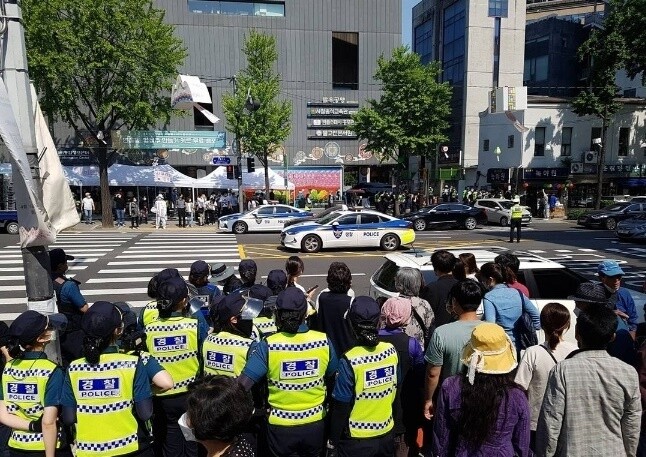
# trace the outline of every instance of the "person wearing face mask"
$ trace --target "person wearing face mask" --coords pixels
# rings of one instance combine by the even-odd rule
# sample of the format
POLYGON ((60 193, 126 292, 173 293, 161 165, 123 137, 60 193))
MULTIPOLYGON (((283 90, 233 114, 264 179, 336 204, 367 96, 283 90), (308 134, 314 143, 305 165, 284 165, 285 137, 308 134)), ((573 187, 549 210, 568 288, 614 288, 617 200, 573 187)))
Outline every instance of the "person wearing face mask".
POLYGON ((12 429, 8 444, 10 456, 28 455, 33 456, 72 456, 68 446, 62 443, 57 437, 58 432, 57 421, 60 396, 64 375, 60 367, 48 359, 44 351, 47 344, 52 340, 52 329, 62 329, 68 321, 62 314, 53 314, 48 317, 30 309, 18 316, 10 326, 7 342, 7 349, 11 360, 7 362, 2 374, 2 389, 0 393, 0 421, 12 429))
POLYGON ((263 305, 262 301, 248 298, 239 293, 235 293, 226 296, 218 305, 211 308, 210 315, 213 327, 219 329, 219 332, 210 334, 204 342, 202 354, 202 362, 205 374, 237 377, 241 374, 247 360, 248 353, 253 341, 251 337, 253 326, 253 319, 257 317, 263 305))
POLYGON ((253 412, 253 405, 249 394, 231 377, 219 375, 220 376, 206 376, 193 384, 188 395, 186 414, 180 419, 180 426, 186 438, 197 441, 203 445, 206 450, 206 457, 255 457, 253 445, 243 433, 246 429, 253 412))
POLYGON ((147 347, 149 351, 170 374, 174 381, 174 387, 164 392, 155 394, 154 399, 155 413, 153 427, 155 434, 156 455, 171 457, 195 456, 197 452, 196 443, 186 442, 177 422, 186 410, 186 394, 189 386, 201 373, 200 355, 203 343, 208 333, 208 326, 201 312, 195 312, 191 315, 187 283, 181 277, 173 277, 161 283, 157 289, 157 299, 158 317, 144 327, 147 347))
POLYGON ((85 336, 83 342, 83 356, 70 364, 64 383, 61 402, 63 411, 62 417, 64 424, 76 427, 76 457, 87 457, 100 455, 153 457, 149 436, 141 424, 151 418, 153 410, 152 394, 147 376, 141 361, 137 356, 119 353, 116 342, 123 330, 121 313, 113 303, 98 300, 83 317, 82 326, 85 336))
POLYGON ((629 291, 621 286, 621 280, 625 273, 614 260, 605 260, 598 265, 598 275, 600 280, 604 287, 609 307, 621 318, 628 324, 630 334, 634 340, 636 336, 637 324, 637 313, 635 303, 629 291))
POLYGON ((208 307, 212 304, 214 299, 221 293, 218 287, 209 281, 211 274, 211 268, 204 260, 198 260, 191 265, 189 275, 188 282, 197 288, 197 293, 196 297, 200 299, 204 303, 203 310, 208 315, 208 307))

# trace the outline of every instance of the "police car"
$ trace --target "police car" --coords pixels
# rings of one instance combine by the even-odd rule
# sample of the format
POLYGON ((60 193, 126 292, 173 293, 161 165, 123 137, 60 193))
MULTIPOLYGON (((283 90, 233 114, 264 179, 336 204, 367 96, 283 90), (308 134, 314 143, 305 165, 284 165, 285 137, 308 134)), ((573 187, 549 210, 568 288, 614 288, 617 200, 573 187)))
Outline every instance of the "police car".
POLYGON ((413 243, 415 239, 415 233, 411 222, 399 219, 374 211, 367 210, 357 211, 341 211, 332 212, 322 219, 291 225, 281 231, 281 244, 287 248, 310 253, 316 252, 323 248, 379 247, 383 250, 394 251, 402 245, 413 243))
POLYGON ((280 232, 283 228, 285 222, 297 218, 302 218, 314 216, 312 212, 296 208, 291 206, 278 204, 280 205, 264 205, 250 211, 228 215, 219 218, 219 229, 238 234, 243 234, 252 231, 273 231, 280 232))

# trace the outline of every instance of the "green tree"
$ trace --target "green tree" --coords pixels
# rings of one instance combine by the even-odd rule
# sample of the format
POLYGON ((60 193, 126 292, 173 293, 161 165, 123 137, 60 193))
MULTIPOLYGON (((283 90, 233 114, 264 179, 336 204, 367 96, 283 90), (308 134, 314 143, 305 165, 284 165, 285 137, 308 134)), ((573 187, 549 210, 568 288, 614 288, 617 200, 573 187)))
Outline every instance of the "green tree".
POLYGON ((224 94, 222 102, 227 124, 227 129, 234 133, 242 143, 242 152, 252 154, 258 158, 265 170, 265 194, 269 195, 268 155, 289 136, 291 129, 290 122, 292 110, 291 102, 277 99, 280 93, 280 77, 276 70, 278 55, 275 37, 252 30, 245 38, 242 50, 247 60, 247 65, 236 78, 236 90, 232 93, 224 94), (254 110, 246 109, 249 95, 260 106, 254 110))
POLYGON ((604 23, 604 32, 609 35, 617 36, 623 40, 620 57, 628 76, 632 78, 640 76, 642 84, 646 85, 646 0, 609 0, 605 10, 609 12, 604 23))
POLYGON ((367 150, 379 152, 382 161, 393 159, 397 160, 400 170, 408 167, 409 157, 417 155, 431 158, 435 156, 437 146, 441 143, 447 141, 446 131, 449 127, 451 88, 447 83, 438 83, 440 72, 439 63, 422 64, 419 55, 409 51, 407 47, 402 46, 394 49, 390 60, 381 55, 377 62, 377 69, 374 78, 381 83, 383 92, 379 100, 368 100, 369 106, 361 108, 353 117, 354 123, 350 128, 356 132, 360 138, 367 140, 367 150))
POLYGON ((107 170, 116 152, 110 148, 110 132, 122 128, 138 130, 148 129, 159 122, 168 123, 173 112, 168 95, 186 55, 182 40, 174 36, 174 27, 164 23, 164 11, 153 7, 151 0, 22 0, 30 74, 41 97, 41 107, 51 118, 64 120, 77 134, 81 131, 89 131, 96 145, 95 152, 99 162, 103 226, 113 226, 107 170))
POLYGON ((597 145, 598 149, 597 176, 597 189, 595 203, 595 208, 600 209, 602 194, 603 168, 606 147, 607 131, 608 126, 616 112, 622 107, 617 98, 619 89, 615 82, 616 72, 621 69, 626 50, 624 39, 620 31, 611 26, 600 30, 594 30, 589 38, 579 50, 579 56, 582 61, 586 62, 589 69, 588 88, 582 90, 572 103, 574 112, 580 116, 595 116, 602 120, 602 128, 601 143, 597 145))

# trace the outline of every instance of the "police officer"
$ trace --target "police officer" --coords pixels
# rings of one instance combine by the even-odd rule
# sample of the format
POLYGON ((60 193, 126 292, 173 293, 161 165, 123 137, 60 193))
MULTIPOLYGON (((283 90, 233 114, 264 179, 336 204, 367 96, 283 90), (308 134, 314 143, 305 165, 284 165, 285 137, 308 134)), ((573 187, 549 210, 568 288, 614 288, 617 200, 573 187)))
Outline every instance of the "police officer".
POLYGON ((357 345, 346 352, 339 364, 339 370, 333 392, 333 401, 330 420, 331 427, 328 448, 336 450, 338 456, 389 457, 394 456, 393 415, 393 403, 395 399, 398 380, 398 353, 392 344, 378 341, 378 328, 380 313, 380 306, 372 297, 361 296, 354 299, 346 315, 356 335, 357 345))
POLYGON ((247 390, 265 377, 268 382, 268 402, 270 406, 267 430, 267 440, 271 455, 278 457, 292 456, 309 457, 318 457, 323 449, 325 440, 324 420, 325 414, 326 380, 332 381, 338 362, 334 349, 325 334, 309 329, 305 323, 307 308, 307 298, 298 288, 288 288, 278 295, 276 303, 276 322, 279 332, 255 344, 242 374, 238 379, 247 390))
POLYGON ((209 279, 211 275, 211 268, 204 260, 198 260, 191 265, 189 275, 188 282, 194 286, 195 286, 197 294, 196 297, 200 298, 204 303, 204 307, 205 315, 208 314, 208 308, 215 297, 221 294, 220 290, 216 285, 209 282, 209 279))
POLYGON ((197 452, 197 443, 186 441, 177 422, 186 410, 186 393, 189 386, 201 372, 199 353, 201 352, 202 344, 208 333, 208 325, 199 309, 195 310, 190 308, 188 286, 181 277, 173 277, 161 283, 157 289, 157 299, 158 317, 144 327, 148 350, 170 374, 174 381, 174 387, 162 393, 155 393, 154 400, 155 415, 153 425, 155 437, 156 454, 175 457, 195 456, 197 452))
POLYGON ((251 296, 255 298, 263 299, 271 295, 271 291, 265 286, 261 284, 256 284, 257 272, 257 264, 251 259, 244 259, 239 264, 238 269, 238 273, 242 282, 242 287, 239 291, 252 290, 250 297, 251 296))
POLYGON ((101 455, 120 456, 124 455, 153 457, 148 434, 140 424, 150 419, 152 412, 152 393, 144 368, 137 356, 119 353, 116 342, 122 331, 122 318, 118 308, 111 302, 97 301, 83 317, 81 325, 84 332, 83 357, 72 362, 68 368, 62 395, 63 421, 66 425, 76 424, 76 457, 87 457, 101 455))
POLYGON ((53 362, 47 359, 44 348, 52 340, 52 329, 62 329, 68 320, 61 314, 53 314, 48 317, 30 309, 19 315, 10 326, 7 342, 7 349, 11 360, 7 362, 2 374, 2 390, 0 394, 0 421, 12 429, 8 444, 10 456, 24 455, 39 456, 72 456, 69 447, 65 445, 61 448, 61 443, 58 439, 57 420, 60 401, 60 393, 63 383, 63 371, 53 362))
POLYGON ((145 370, 151 385, 155 392, 161 393, 174 387, 174 381, 170 375, 159 363, 155 357, 151 356, 146 347, 146 337, 145 332, 137 328, 137 317, 127 302, 115 302, 114 304, 119 310, 121 314, 123 330, 117 343, 122 353, 138 356, 145 370))
POLYGON ((217 306, 211 309, 210 317, 214 328, 219 328, 219 332, 210 334, 204 342, 202 354, 204 371, 204 375, 223 375, 233 377, 237 377, 241 374, 247 360, 247 356, 253 341, 251 337, 254 317, 257 317, 263 305, 262 301, 246 297, 239 293, 227 295, 217 306))
POLYGON ((510 211, 510 238, 509 242, 513 243, 514 228, 516 232, 517 243, 521 242, 520 241, 521 233, 521 226, 523 211, 523 209, 520 205, 520 197, 516 196, 513 201, 514 205, 512 207, 510 211))
POLYGON ((67 328, 60 334, 60 342, 63 366, 67 366, 72 361, 81 356, 81 349, 83 337, 80 325, 82 315, 87 311, 89 306, 79 289, 79 282, 73 279, 67 278, 65 274, 69 268, 67 262, 69 260, 75 260, 73 256, 67 255, 63 249, 57 248, 49 251, 51 270, 51 278, 56 297, 58 311, 66 316, 68 321, 67 328))

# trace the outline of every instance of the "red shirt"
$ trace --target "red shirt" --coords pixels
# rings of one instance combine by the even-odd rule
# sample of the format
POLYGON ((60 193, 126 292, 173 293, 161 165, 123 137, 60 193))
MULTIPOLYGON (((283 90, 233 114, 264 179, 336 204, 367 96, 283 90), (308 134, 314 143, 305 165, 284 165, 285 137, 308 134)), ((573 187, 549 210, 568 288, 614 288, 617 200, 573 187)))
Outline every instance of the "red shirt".
POLYGON ((528 298, 530 298, 530 296, 528 288, 523 284, 517 281, 515 281, 515 282, 507 284, 510 287, 518 290, 522 293, 528 298))

